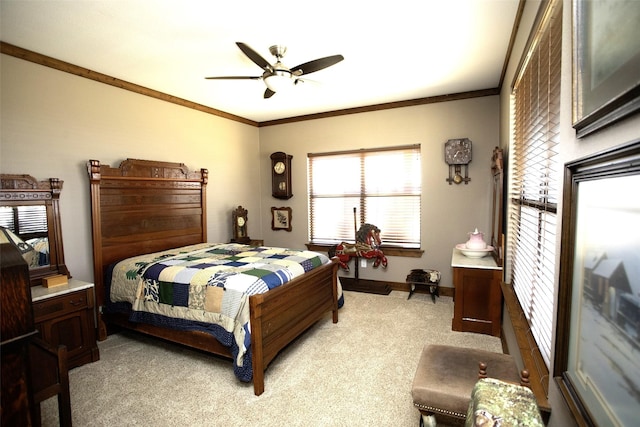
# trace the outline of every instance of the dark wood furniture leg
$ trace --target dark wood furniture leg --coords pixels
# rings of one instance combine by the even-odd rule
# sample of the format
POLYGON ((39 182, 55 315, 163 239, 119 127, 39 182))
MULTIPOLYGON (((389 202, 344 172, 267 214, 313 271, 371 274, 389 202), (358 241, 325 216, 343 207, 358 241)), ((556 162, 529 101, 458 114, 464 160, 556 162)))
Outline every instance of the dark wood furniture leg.
POLYGON ((34 425, 39 426, 41 422, 40 403, 45 400, 56 395, 58 400, 59 421, 61 427, 68 427, 72 426, 71 406, 67 359, 67 348, 63 345, 54 347, 39 338, 34 338, 30 347, 29 352, 32 375, 32 379, 34 406, 34 425))

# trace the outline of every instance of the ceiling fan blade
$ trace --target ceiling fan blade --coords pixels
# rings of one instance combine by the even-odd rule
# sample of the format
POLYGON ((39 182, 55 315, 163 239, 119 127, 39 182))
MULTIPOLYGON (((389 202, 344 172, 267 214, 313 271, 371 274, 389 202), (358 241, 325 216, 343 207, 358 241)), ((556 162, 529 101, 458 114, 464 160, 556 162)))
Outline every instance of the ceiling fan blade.
POLYGON ((290 69, 291 73, 297 76, 305 74, 309 74, 318 71, 336 64, 345 58, 341 55, 334 55, 332 56, 326 57, 307 62, 299 65, 290 69))
POLYGON ((262 78, 258 76, 216 76, 214 77, 205 77, 205 79, 218 79, 222 80, 226 79, 226 80, 230 79, 249 80, 258 80, 262 78))
POLYGON ((244 54, 256 64, 263 69, 267 71, 272 71, 271 64, 260 55, 247 45, 241 42, 236 42, 237 46, 241 49, 244 54))
POLYGON ((276 92, 275 92, 268 88, 267 87, 264 93, 264 99, 267 99, 273 96, 276 92))

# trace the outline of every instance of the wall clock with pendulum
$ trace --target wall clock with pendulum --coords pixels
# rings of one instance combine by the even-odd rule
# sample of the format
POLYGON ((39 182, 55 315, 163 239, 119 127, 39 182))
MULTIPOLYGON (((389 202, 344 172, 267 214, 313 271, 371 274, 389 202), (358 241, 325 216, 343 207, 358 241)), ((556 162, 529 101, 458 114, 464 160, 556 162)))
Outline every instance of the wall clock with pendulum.
POLYGON ((468 165, 472 159, 472 142, 467 138, 460 139, 451 139, 446 142, 444 148, 444 155, 445 161, 449 166, 449 176, 446 180, 450 185, 453 183, 459 184, 463 182, 466 184, 472 179, 468 177, 468 165), (462 169, 464 166, 464 178, 462 175, 462 169))
POLYGON ((272 197, 280 199, 289 199, 292 197, 291 172, 291 161, 293 156, 282 152, 276 152, 270 155, 272 166, 272 197))

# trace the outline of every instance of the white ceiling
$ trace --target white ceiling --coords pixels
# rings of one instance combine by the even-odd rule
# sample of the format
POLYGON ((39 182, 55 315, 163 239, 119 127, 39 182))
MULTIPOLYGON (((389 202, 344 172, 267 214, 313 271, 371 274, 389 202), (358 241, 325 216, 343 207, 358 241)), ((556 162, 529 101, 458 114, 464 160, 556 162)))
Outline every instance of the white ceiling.
POLYGON ((258 122, 303 115, 498 87, 520 0, 396 0, 392 1, 328 0, 317 2, 178 0, 78 0, 55 1, 0 0, 0 38, 4 42, 162 92, 258 122), (234 42, 244 42, 271 63, 275 62, 268 49, 273 44, 285 45, 288 51, 282 63, 290 67, 325 56, 343 54, 345 61, 309 75, 310 82, 295 86, 291 92, 278 94, 263 100, 264 84, 261 80, 204 80, 205 76, 241 75, 260 76, 263 71, 239 50, 234 42))

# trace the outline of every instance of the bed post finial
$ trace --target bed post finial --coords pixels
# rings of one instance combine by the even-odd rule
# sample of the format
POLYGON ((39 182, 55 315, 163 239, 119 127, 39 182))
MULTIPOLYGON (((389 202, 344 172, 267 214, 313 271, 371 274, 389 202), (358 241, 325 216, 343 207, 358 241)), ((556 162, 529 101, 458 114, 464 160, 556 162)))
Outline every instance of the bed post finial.
POLYGON ((97 160, 89 160, 91 161, 87 162, 87 167, 90 178, 90 181, 99 181, 101 177, 100 170, 100 162, 97 160))

